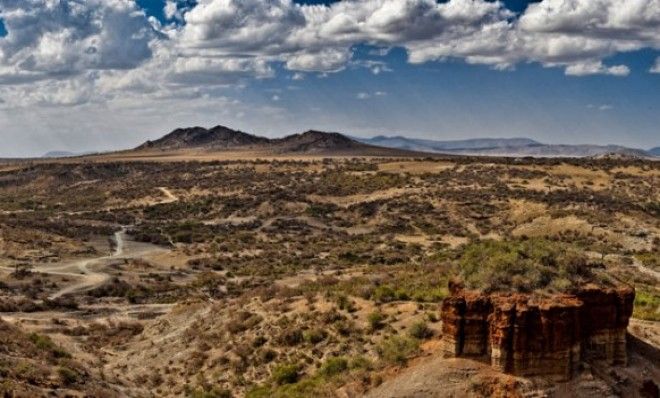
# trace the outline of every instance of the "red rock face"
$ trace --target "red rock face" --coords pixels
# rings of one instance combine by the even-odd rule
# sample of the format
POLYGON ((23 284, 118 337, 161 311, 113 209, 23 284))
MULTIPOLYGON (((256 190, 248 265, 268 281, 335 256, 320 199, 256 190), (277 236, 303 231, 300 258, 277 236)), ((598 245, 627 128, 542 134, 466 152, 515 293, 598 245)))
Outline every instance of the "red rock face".
POLYGON ((490 362, 495 369, 520 376, 554 376, 563 380, 570 379, 581 360, 601 360, 611 364, 626 364, 626 329, 631 315, 634 298, 634 290, 630 288, 610 289, 587 287, 572 295, 560 295, 542 299, 523 294, 501 295, 487 295, 457 291, 442 302, 443 348, 446 356, 479 358, 490 362))

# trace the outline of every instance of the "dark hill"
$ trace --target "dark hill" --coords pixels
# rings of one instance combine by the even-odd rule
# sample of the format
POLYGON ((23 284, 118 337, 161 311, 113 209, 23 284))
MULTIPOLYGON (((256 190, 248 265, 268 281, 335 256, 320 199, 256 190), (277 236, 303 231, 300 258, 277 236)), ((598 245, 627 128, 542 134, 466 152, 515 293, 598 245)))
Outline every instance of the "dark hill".
POLYGON ((343 151, 347 150, 368 148, 370 146, 358 142, 338 133, 332 133, 310 130, 300 134, 289 135, 283 138, 271 140, 274 149, 281 152, 302 152, 309 153, 331 151, 343 151))
POLYGON ((212 149, 222 149, 263 145, 269 142, 268 138, 260 137, 232 129, 222 126, 217 126, 210 129, 201 127, 181 128, 177 129, 157 140, 153 141, 148 141, 135 149, 156 149, 167 150, 193 148, 198 148, 202 147, 212 149))
POLYGON ((272 139, 258 136, 220 126, 209 129, 201 127, 179 128, 159 139, 152 141, 148 141, 136 148, 136 150, 159 150, 166 151, 188 149, 221 150, 225 149, 266 151, 278 154, 289 153, 335 155, 376 156, 410 156, 416 154, 409 151, 375 146, 359 142, 339 133, 310 130, 303 133, 290 135, 285 137, 272 139))

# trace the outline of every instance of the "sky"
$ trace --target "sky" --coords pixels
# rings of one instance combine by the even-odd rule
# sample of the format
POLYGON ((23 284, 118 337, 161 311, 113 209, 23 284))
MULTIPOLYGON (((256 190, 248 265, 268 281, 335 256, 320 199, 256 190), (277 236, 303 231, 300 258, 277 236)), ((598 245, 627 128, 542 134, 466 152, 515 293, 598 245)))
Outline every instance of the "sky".
POLYGON ((0 157, 39 156, 52 149, 79 152, 125 149, 161 136, 178 127, 223 125, 271 138, 312 129, 340 132, 356 136, 395 135, 442 140, 490 137, 529 137, 545 143, 583 144, 617 144, 646 149, 660 145, 660 0, 505 0, 345 0, 340 2, 269 0, 0 0, 0 157))

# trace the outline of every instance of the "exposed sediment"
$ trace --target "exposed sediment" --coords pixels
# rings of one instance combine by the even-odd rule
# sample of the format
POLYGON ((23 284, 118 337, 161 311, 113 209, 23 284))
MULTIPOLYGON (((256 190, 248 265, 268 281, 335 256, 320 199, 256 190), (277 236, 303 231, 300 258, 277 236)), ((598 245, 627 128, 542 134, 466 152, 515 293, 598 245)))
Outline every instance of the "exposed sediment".
POLYGON ((497 370, 521 376, 554 376, 561 380, 568 380, 576 371, 580 362, 586 360, 599 360, 611 365, 626 364, 626 331, 633 307, 634 289, 627 287, 613 289, 590 286, 581 289, 573 294, 557 295, 550 297, 539 297, 523 294, 495 294, 491 295, 459 291, 446 298, 442 305, 443 333, 443 348, 446 356, 479 358, 489 362, 497 370))

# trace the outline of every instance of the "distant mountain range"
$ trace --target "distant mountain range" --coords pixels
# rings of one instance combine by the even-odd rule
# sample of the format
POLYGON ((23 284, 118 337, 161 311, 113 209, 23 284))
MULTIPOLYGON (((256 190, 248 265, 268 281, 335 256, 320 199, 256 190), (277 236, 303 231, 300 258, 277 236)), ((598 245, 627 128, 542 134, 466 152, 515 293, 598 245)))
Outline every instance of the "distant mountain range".
MULTIPOLYGON (((526 157, 591 157, 618 156, 647 158, 660 155, 660 147, 648 151, 615 145, 576 145, 546 144, 527 138, 487 138, 445 141, 409 138, 401 136, 378 136, 370 138, 351 137, 337 133, 310 130, 300 134, 289 135, 282 138, 270 138, 259 136, 222 126, 216 126, 209 129, 202 127, 179 128, 156 140, 148 141, 134 149, 134 151, 173 151, 193 149, 204 151, 239 150, 253 150, 262 153, 282 154, 286 153, 297 154, 375 156, 423 156, 430 153, 443 154, 485 156, 526 157)), ((67 152, 52 152, 47 155, 61 157, 75 155, 67 152)))
POLYGON ((41 156, 44 158, 59 158, 76 156, 76 154, 72 152, 66 151, 50 151, 41 156))
POLYGON ((89 155, 94 153, 96 152, 84 152, 76 153, 68 151, 50 151, 41 156, 43 157, 41 158, 61 158, 72 157, 89 155))
POLYGON ((443 141, 410 138, 399 136, 377 136, 372 138, 360 138, 354 137, 355 140, 371 145, 425 152, 465 155, 492 156, 512 156, 521 157, 525 156, 540 157, 586 157, 599 156, 607 154, 617 154, 636 157, 660 156, 660 148, 655 148, 649 151, 614 145, 568 145, 546 144, 527 138, 491 138, 443 141))
POLYGON ((359 142, 339 133, 325 132, 311 130, 301 133, 273 139, 254 135, 222 126, 217 126, 210 129, 201 127, 179 128, 159 139, 145 142, 134 150, 141 151, 171 151, 187 149, 208 150, 248 150, 263 151, 278 154, 288 153, 295 154, 321 154, 336 155, 401 156, 412 155, 409 151, 393 148, 380 147, 359 142))

